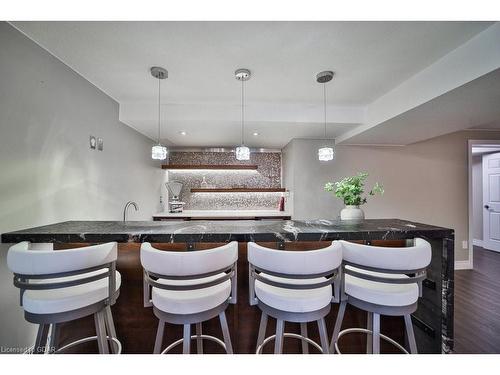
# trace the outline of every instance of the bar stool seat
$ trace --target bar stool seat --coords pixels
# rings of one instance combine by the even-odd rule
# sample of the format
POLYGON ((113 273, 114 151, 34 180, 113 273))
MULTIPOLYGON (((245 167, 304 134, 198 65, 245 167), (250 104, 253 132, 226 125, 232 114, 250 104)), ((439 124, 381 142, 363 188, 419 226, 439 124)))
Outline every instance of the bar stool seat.
MULTIPOLYGON (((255 284, 255 293, 258 299, 265 304, 275 309, 285 311, 301 313, 315 311, 319 310, 329 305, 332 299, 332 289, 331 284, 321 288, 309 289, 292 289, 282 288, 267 284, 256 279, 255 284)), ((269 275, 264 273, 259 274, 265 278, 272 281, 288 284, 314 284, 326 281, 325 277, 309 279, 290 279, 269 275)))
MULTIPOLYGON (((231 291, 231 281, 227 280, 223 283, 206 288, 191 290, 169 290, 152 287, 152 302, 155 307, 163 311, 167 311, 173 314, 194 314, 213 309, 223 304, 230 297, 231 291)), ((224 276, 224 272, 219 274, 199 279, 182 280, 158 279, 157 282, 164 285, 182 285, 186 286, 207 283, 218 279, 224 276)))
MULTIPOLYGON (((34 314, 49 314, 60 313, 75 310, 98 303, 108 297, 108 280, 103 278, 96 281, 80 285, 57 289, 43 290, 28 290, 24 292, 22 303, 25 311, 34 314)), ((100 270, 78 275, 46 280, 33 280, 31 284, 46 283, 63 282, 80 279, 109 272, 106 268, 100 270)), ((119 291, 121 284, 121 274, 116 270, 116 291, 119 291)))
MULTIPOLYGON (((365 302, 387 306, 406 306, 416 303, 419 297, 419 289, 417 284, 391 284, 368 280, 345 274, 345 294, 365 302)), ((346 265, 346 269, 352 270, 361 273, 378 277, 400 279, 409 277, 403 274, 396 274, 380 273, 361 269, 346 265)))

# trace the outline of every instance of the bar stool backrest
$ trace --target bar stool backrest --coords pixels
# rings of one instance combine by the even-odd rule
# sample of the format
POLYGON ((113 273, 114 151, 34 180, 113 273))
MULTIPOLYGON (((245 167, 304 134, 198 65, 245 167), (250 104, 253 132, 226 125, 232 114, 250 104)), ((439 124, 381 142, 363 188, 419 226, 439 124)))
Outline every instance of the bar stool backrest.
POLYGON ((255 267, 265 272, 279 274, 289 276, 306 276, 317 277, 316 275, 321 274, 330 273, 339 267, 342 261, 342 248, 341 244, 335 241, 328 247, 316 250, 300 251, 291 251, 271 249, 259 245, 253 242, 248 242, 248 261, 255 267))
POLYGON ((93 282, 108 277, 109 298, 107 303, 113 304, 116 298, 116 275, 117 243, 115 242, 64 250, 34 250, 29 242, 21 242, 10 247, 7 257, 8 268, 14 273, 14 285, 21 289, 21 306, 23 291, 28 290, 48 290, 69 287, 93 282), (65 276, 83 275, 76 278, 65 278, 65 276), (36 283, 29 282, 37 279, 36 283), (92 272, 102 270, 102 272, 92 272))
POLYGON ((340 287, 340 280, 338 270, 342 263, 342 246, 338 241, 334 241, 330 246, 318 250, 294 251, 277 250, 263 247, 253 242, 248 242, 249 280, 249 304, 256 305, 258 300, 255 294, 255 279, 269 285, 281 288, 294 290, 299 289, 316 289, 334 284, 334 291, 332 297, 332 302, 337 302, 339 297, 340 287), (293 279, 311 280, 306 282, 294 282, 293 279), (268 275, 278 277, 279 279, 269 277, 268 275))
MULTIPOLYGON (((419 295, 422 296, 422 282, 426 277, 426 268, 430 264, 432 253, 431 246, 426 240, 416 237, 414 246, 408 247, 384 247, 364 245, 345 241, 340 241, 343 248, 343 253, 342 282, 341 289, 344 294, 345 274, 366 280, 389 284, 408 284, 417 283, 419 290, 419 295)), ((342 299, 346 296, 343 294, 342 299)))
POLYGON ((10 247, 7 257, 7 264, 9 269, 16 274, 29 275, 42 275, 55 274, 83 270, 108 264, 117 260, 117 243, 113 242, 91 246, 61 250, 40 250, 32 249, 33 245, 28 242, 21 242, 10 247))
POLYGON ((142 243, 141 248, 141 263, 144 269, 144 307, 152 306, 151 295, 151 287, 168 290, 186 291, 207 288, 231 280, 231 295, 228 302, 234 304, 237 300, 237 273, 238 243, 234 241, 225 245, 212 249, 193 251, 169 251, 156 249, 149 243, 142 243), (217 275, 216 279, 202 280, 182 285, 176 283, 160 282, 159 279, 168 280, 195 280, 217 275))
POLYGON ((431 258, 431 246, 426 240, 416 237, 414 246, 410 247, 386 247, 372 246, 354 243, 346 241, 340 241, 343 248, 343 258, 346 263, 368 269, 403 272, 404 271, 416 271, 424 269, 430 264, 431 258))
POLYGON ((168 251, 156 249, 149 243, 143 243, 141 247, 141 261, 142 265, 147 271, 167 277, 198 276, 215 272, 220 272, 234 264, 237 260, 238 256, 238 243, 234 241, 222 246, 212 249, 193 251, 168 251))

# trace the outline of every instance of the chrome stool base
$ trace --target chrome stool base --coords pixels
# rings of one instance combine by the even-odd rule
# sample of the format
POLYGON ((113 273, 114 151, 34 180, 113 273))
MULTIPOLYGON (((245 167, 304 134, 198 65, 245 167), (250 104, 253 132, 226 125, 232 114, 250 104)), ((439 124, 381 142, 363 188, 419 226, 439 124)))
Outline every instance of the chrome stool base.
MULTIPOLYGON (((216 337, 202 334, 203 335, 194 335, 190 336, 190 340, 202 338, 200 339, 206 339, 217 343, 218 344, 228 353, 228 351, 226 345, 223 341, 216 337)), ((183 342, 184 340, 185 339, 181 338, 168 346, 167 348, 163 350, 160 354, 165 354, 167 353, 176 346, 183 342)))
MULTIPOLYGON (((298 334, 290 333, 284 333, 282 337, 286 337, 299 339, 312 345, 320 352, 323 353, 323 350, 320 345, 311 339, 298 334)), ((255 354, 262 354, 263 347, 269 342, 275 339, 277 335, 272 335, 266 338, 265 338, 261 345, 258 346, 255 354)))
MULTIPOLYGON (((373 335, 373 331, 368 329, 360 328, 351 328, 340 331, 338 335, 337 341, 334 343, 335 351, 338 354, 342 354, 339 348, 338 343, 341 337, 347 334, 356 333, 365 333, 369 335, 373 335)), ((380 338, 390 343, 396 347, 400 350, 405 354, 410 354, 405 348, 394 340, 387 336, 382 334, 379 334, 380 338)))

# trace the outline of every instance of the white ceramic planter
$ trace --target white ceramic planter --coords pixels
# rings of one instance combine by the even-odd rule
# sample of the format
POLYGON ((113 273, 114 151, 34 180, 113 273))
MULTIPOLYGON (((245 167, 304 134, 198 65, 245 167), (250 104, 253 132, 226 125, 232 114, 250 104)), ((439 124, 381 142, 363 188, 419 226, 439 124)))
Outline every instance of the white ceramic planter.
POLYGON ((363 220, 364 218, 364 213, 362 209, 358 206, 352 205, 346 205, 344 209, 341 210, 340 215, 340 219, 343 220, 363 220))

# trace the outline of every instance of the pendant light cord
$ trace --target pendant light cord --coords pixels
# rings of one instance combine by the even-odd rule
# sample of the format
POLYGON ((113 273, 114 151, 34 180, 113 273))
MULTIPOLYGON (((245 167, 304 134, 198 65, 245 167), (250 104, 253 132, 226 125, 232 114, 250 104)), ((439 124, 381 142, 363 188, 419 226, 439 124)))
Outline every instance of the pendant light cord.
POLYGON ((242 79, 241 82, 242 83, 241 88, 241 120, 242 124, 241 129, 241 145, 244 145, 244 79, 242 79))
POLYGON ((158 77, 158 93, 159 91, 158 100, 158 144, 161 144, 160 140, 161 140, 161 97, 161 77, 158 77))
POLYGON ((323 87, 324 105, 324 135, 325 141, 327 138, 327 119, 326 102, 326 83, 323 83, 323 87))

